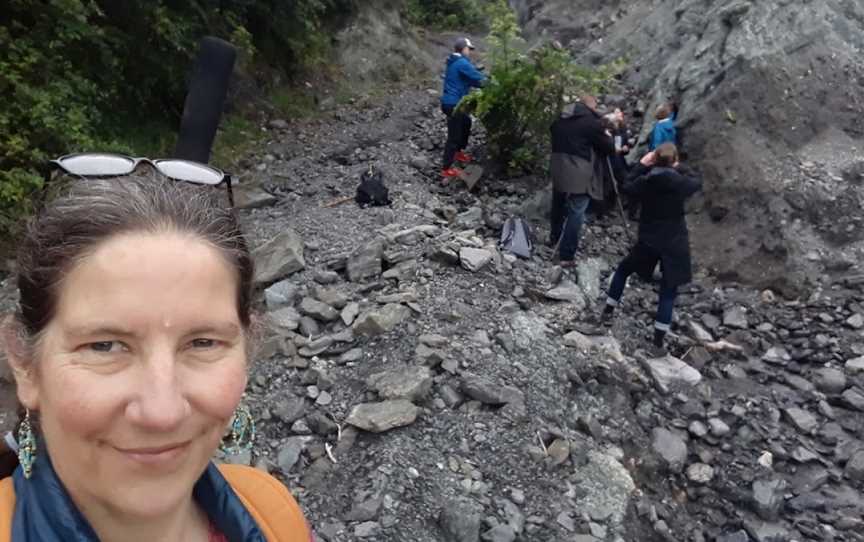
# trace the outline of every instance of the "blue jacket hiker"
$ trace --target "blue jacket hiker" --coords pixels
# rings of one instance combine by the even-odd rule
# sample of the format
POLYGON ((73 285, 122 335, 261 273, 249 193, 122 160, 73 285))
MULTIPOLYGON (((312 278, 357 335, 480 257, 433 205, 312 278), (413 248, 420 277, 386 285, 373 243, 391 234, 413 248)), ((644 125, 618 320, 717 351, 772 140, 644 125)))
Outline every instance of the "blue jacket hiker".
POLYGON ((456 107, 464 96, 468 94, 472 88, 480 87, 484 84, 486 77, 470 62, 470 52, 476 48, 468 38, 459 38, 454 45, 454 52, 447 59, 441 102, 442 110, 447 118, 448 135, 443 158, 443 170, 442 174, 445 178, 458 176, 460 171, 452 167, 454 161, 469 162, 472 158, 462 151, 467 147, 471 129, 471 121, 470 116, 462 112, 455 111, 456 107))

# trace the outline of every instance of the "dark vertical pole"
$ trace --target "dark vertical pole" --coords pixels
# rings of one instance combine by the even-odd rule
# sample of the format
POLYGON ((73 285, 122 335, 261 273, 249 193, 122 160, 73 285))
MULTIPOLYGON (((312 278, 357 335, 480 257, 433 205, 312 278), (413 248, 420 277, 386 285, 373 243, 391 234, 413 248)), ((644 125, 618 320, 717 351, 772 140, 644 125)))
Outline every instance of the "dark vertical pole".
POLYGON ((204 163, 208 162, 219 123, 223 106, 236 57, 236 48, 229 43, 214 37, 206 37, 201 41, 182 117, 177 145, 174 153, 174 157, 204 163))

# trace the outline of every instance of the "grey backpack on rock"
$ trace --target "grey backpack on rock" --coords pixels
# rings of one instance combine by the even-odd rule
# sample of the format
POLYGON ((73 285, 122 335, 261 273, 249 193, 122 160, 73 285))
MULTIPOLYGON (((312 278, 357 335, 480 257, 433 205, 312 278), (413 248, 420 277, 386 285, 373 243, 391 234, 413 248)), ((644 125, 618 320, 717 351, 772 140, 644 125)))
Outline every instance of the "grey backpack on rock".
POLYGON ((512 217, 507 219, 503 227, 499 243, 499 248, 503 251, 509 252, 521 258, 531 259, 534 245, 534 239, 528 223, 523 218, 517 217, 512 217))

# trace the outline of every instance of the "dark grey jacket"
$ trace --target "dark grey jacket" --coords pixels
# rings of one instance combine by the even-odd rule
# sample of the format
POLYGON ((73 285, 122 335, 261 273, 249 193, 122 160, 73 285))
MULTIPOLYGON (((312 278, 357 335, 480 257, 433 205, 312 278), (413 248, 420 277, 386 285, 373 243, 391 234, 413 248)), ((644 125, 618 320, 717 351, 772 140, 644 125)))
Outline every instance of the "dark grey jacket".
POLYGON ((559 118, 551 126, 552 153, 550 163, 554 191, 571 194, 588 194, 593 200, 604 200, 603 183, 603 170, 607 156, 615 154, 614 139, 606 134, 599 115, 580 102, 567 107, 559 118))

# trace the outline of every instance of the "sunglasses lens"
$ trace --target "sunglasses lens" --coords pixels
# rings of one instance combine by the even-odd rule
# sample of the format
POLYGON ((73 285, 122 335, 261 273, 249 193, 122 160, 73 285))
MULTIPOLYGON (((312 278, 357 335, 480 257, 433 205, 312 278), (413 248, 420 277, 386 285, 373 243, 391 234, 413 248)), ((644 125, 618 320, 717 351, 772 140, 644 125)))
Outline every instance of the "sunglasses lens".
POLYGON ((88 176, 101 176, 124 175, 132 172, 135 166, 135 161, 131 158, 119 155, 93 153, 91 154, 81 154, 64 157, 58 160, 61 167, 73 175, 88 176))
POLYGON ((225 175, 220 171, 200 163, 183 160, 158 160, 154 162, 158 170, 164 175, 170 178, 183 181, 200 184, 215 185, 219 184, 224 179, 225 175))

